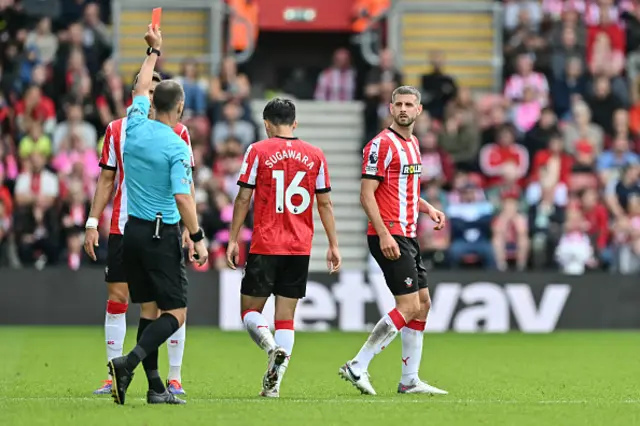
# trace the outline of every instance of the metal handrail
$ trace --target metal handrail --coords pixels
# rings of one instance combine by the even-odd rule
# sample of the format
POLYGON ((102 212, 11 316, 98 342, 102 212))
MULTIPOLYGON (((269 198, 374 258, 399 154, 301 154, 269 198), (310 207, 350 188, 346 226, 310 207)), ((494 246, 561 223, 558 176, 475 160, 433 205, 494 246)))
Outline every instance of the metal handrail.
POLYGON ((373 48, 374 43, 378 43, 379 48, 381 39, 380 34, 382 26, 378 25, 382 20, 387 18, 393 10, 396 2, 392 2, 391 6, 371 19, 366 28, 360 34, 357 39, 360 45, 362 54, 366 61, 371 65, 375 66, 379 65, 380 60, 379 57, 379 52, 376 53, 373 48), (376 33, 374 37, 374 32, 376 33))
MULTIPOLYGON (((251 36, 248 37, 248 46, 243 50, 239 52, 234 52, 234 56, 236 63, 241 64, 247 62, 251 57, 255 51, 255 41, 253 36, 254 28, 253 24, 248 19, 241 15, 232 7, 224 2, 225 12, 229 18, 238 19, 246 27, 248 32, 251 36)), ((232 25, 229 25, 227 32, 227 53, 231 54, 234 50, 231 44, 232 40, 232 25)))

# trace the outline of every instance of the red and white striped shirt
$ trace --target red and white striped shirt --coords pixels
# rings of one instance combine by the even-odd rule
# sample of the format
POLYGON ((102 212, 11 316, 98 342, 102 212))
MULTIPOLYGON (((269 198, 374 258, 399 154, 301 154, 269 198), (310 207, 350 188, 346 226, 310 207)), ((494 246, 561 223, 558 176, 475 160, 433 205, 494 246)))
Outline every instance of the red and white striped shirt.
MULTIPOLYGON (((127 201, 127 189, 125 183, 124 176, 123 155, 126 136, 126 125, 127 117, 110 122, 107 127, 99 165, 104 169, 116 171, 116 185, 111 220, 110 234, 122 235, 128 218, 127 201)), ((191 167, 195 166, 194 158, 191 146, 190 136, 187 127, 179 122, 174 129, 175 133, 179 135, 189 147, 191 162, 191 167)))
POLYGON ((237 184, 242 187, 255 188, 254 201, 254 228, 251 242, 250 253, 270 255, 310 255, 314 232, 313 203, 315 194, 330 192, 330 181, 326 159, 321 149, 296 138, 273 137, 250 145, 245 155, 237 184))
MULTIPOLYGON (((384 130, 367 144, 363 152, 362 179, 375 179, 381 182, 375 193, 375 198, 383 221, 391 234, 413 238, 417 237, 417 224, 419 211, 420 193, 420 179, 422 167, 420 150, 417 138, 413 136, 408 141, 390 128, 384 130)), ((369 222, 367 235, 376 235, 376 231, 369 222)))

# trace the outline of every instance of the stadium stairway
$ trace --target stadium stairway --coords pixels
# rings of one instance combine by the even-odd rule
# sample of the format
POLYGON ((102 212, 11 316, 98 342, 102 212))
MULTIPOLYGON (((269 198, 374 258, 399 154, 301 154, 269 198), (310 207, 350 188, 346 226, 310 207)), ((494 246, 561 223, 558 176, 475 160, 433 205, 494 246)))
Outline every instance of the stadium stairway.
POLYGON ((491 9, 492 1, 482 0, 452 1, 447 3, 449 10, 428 6, 435 3, 442 5, 443 1, 427 0, 399 0, 413 7, 420 7, 420 13, 413 10, 402 14, 399 20, 401 28, 399 28, 402 51, 402 66, 407 84, 420 86, 420 76, 431 71, 428 62, 429 50, 443 50, 446 55, 446 63, 445 72, 456 77, 460 85, 471 88, 475 91, 492 91, 494 84, 494 18, 491 9), (463 4, 480 5, 487 4, 487 12, 465 11, 463 4), (455 10, 457 2, 460 10, 455 10))
MULTIPOLYGON (((208 34, 210 20, 209 11, 195 9, 183 10, 164 8, 162 19, 163 47, 163 66, 166 72, 177 75, 182 60, 187 57, 199 58, 210 53, 208 34)), ((144 31, 149 22, 150 14, 149 10, 135 10, 126 8, 121 12, 118 33, 118 56, 119 70, 127 82, 131 82, 137 72, 144 57, 145 44, 143 39, 144 31)), ((203 72, 207 72, 205 64, 201 64, 203 72)))
MULTIPOLYGON (((296 101, 298 125, 295 135, 322 149, 328 162, 332 189, 332 197, 343 261, 343 270, 362 270, 366 264, 366 220, 359 201, 359 195, 361 168, 361 147, 363 123, 362 118, 362 106, 359 102, 343 103, 336 103, 309 101, 296 101)), ((319 217, 314 207, 315 232, 310 268, 312 272, 327 271, 325 258, 328 243, 319 217)), ((255 120, 262 126, 262 111, 266 102, 265 100, 254 100, 252 106, 255 120)), ((263 132, 261 139, 265 137, 263 132)))

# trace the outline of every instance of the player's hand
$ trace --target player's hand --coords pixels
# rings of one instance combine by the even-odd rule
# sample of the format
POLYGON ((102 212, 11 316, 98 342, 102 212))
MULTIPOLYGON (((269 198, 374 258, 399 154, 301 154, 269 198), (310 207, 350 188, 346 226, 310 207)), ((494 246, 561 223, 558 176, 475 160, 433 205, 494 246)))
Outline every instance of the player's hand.
POLYGON ((182 245, 183 249, 188 249, 188 258, 190 259, 194 259, 195 250, 193 241, 191 240, 189 231, 185 228, 182 235, 182 245))
POLYGON ((444 227, 446 223, 446 217, 444 213, 443 212, 432 207, 431 209, 430 207, 428 214, 432 221, 436 222, 435 230, 442 230, 444 227))
POLYGON ((161 32, 158 27, 157 29, 150 24, 149 23, 147 32, 144 38, 148 46, 155 49, 160 50, 162 43, 162 37, 161 32))
POLYGON ((194 245, 195 252, 192 258, 191 256, 191 261, 196 263, 199 267, 203 265, 208 262, 208 252, 206 244, 204 238, 194 245))
POLYGON ((327 251, 327 266, 330 274, 338 272, 341 266, 341 256, 339 250, 337 246, 333 247, 329 247, 327 251))
POLYGON ((383 254, 387 259, 392 260, 396 260, 400 258, 400 250, 397 241, 389 234, 380 237, 380 247, 383 254))
POLYGON ((99 247, 99 234, 97 229, 87 228, 85 231, 84 249, 88 256, 94 261, 98 260, 95 253, 95 247, 99 247))
POLYGON ((239 244, 235 241, 230 241, 227 248, 226 255, 226 260, 227 266, 233 270, 236 270, 237 266, 239 262, 239 244))

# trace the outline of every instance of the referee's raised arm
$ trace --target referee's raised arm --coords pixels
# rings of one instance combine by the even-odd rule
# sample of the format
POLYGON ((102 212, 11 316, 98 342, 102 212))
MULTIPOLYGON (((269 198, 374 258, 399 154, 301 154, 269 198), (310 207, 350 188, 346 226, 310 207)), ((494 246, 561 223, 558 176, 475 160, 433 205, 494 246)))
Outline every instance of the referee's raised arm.
POLYGON ((149 92, 152 86, 154 69, 158 58, 160 55, 160 51, 162 44, 162 36, 159 28, 156 28, 149 24, 147 33, 145 35, 145 40, 149 47, 147 50, 147 57, 142 65, 134 88, 133 89, 133 98, 140 96, 144 96, 149 97, 149 92))

